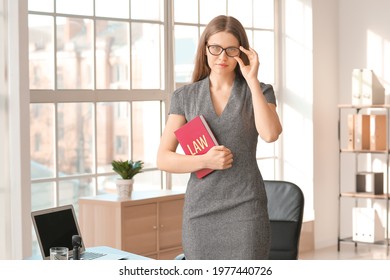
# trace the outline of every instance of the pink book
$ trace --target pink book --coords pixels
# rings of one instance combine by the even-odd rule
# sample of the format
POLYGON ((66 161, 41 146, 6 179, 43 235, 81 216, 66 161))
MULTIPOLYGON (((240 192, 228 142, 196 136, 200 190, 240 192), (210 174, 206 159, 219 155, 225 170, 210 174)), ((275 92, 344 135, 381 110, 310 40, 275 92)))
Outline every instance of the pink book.
MULTIPOLYGON (((175 132, 176 137, 186 155, 201 155, 206 153, 213 147, 219 145, 216 139, 207 123, 205 119, 201 114, 188 122, 177 130, 175 132)), ((209 169, 203 169, 195 172, 198 178, 202 178, 215 170, 209 169)))

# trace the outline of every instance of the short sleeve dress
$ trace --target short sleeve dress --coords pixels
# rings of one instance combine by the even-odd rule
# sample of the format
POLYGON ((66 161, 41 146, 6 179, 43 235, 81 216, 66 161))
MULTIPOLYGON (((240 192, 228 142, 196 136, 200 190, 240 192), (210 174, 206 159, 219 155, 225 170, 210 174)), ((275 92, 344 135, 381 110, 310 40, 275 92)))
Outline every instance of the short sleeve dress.
MULTIPOLYGON (((267 259, 270 247, 270 226, 267 209, 267 200, 263 180, 256 161, 256 150, 258 135, 255 125, 251 93, 245 79, 236 78, 227 104, 220 116, 215 113, 210 94, 210 86, 209 77, 195 83, 184 86, 173 93, 169 113, 183 115, 188 121, 201 114, 204 116, 219 143, 229 148, 233 154, 233 166, 225 170, 217 170, 199 180, 193 172, 188 182, 185 198, 183 217, 183 228, 182 235, 183 249, 186 259, 267 259)), ((268 102, 276 104, 275 96, 272 86, 261 83, 261 87, 268 102)))

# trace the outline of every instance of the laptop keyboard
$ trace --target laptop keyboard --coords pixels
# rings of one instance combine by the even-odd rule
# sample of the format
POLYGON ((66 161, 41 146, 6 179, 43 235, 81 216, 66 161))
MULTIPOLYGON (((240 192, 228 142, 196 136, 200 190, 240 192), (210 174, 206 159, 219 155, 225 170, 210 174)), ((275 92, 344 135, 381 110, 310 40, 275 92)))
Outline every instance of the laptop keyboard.
POLYGON ((80 257, 81 257, 81 259, 87 260, 91 260, 101 257, 105 256, 107 254, 102 253, 90 252, 86 252, 82 253, 80 257))

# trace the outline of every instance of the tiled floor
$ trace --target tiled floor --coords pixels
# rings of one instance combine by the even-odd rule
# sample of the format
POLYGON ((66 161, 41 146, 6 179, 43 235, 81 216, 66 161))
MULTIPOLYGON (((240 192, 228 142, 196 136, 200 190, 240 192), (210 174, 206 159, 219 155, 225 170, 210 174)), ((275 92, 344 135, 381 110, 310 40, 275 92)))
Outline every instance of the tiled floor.
POLYGON ((356 248, 353 243, 342 243, 340 247, 340 251, 337 250, 337 246, 315 250, 316 251, 305 252, 300 254, 299 259, 306 260, 386 260, 390 260, 389 251, 386 247, 386 245, 381 245, 365 244, 359 243, 356 248))

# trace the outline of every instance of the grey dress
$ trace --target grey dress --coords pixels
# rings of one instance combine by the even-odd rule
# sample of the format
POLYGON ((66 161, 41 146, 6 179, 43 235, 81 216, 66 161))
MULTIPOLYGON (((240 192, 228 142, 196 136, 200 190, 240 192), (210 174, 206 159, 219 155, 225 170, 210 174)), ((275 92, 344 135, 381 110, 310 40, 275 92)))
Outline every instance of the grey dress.
MULTIPOLYGON (((211 99, 209 85, 209 77, 198 82, 182 87, 174 92, 169 113, 183 115, 188 121, 201 114, 205 117, 218 142, 231 150, 233 154, 233 167, 225 170, 217 170, 199 180, 193 172, 189 180, 185 197, 183 220, 183 248, 186 259, 267 259, 270 246, 270 227, 267 210, 267 200, 262 177, 256 161, 256 149, 258 138, 258 133, 255 126, 251 93, 245 80, 236 78, 227 105, 220 116, 216 115, 211 99)), ((272 86, 261 83, 264 94, 268 102, 276 104, 274 92, 272 86)))

